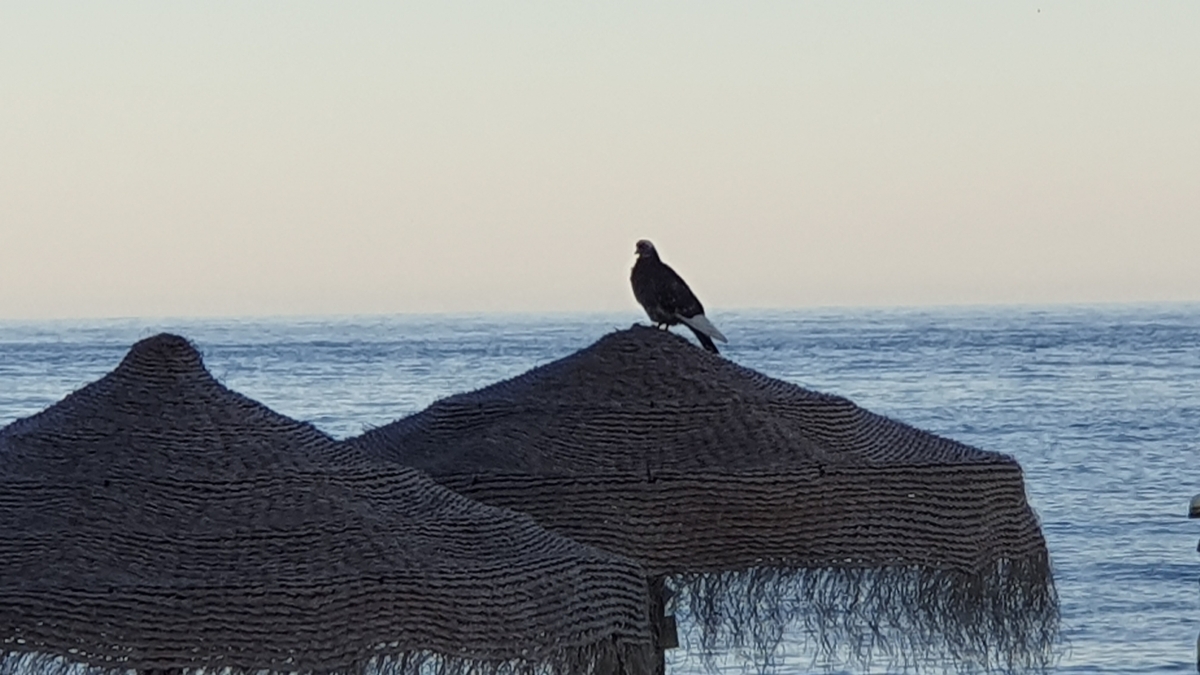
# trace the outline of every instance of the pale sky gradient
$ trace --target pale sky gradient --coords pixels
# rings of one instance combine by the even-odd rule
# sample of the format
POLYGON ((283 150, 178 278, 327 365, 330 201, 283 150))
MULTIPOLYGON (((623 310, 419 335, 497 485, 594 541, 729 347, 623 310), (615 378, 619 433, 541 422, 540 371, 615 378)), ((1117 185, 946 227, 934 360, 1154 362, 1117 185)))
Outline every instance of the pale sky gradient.
POLYGON ((7 2, 0 6, 0 318, 616 310, 636 307, 627 283, 636 239, 650 238, 711 308, 1200 300, 1200 2, 635 2, 571 3, 205 2, 7 2))

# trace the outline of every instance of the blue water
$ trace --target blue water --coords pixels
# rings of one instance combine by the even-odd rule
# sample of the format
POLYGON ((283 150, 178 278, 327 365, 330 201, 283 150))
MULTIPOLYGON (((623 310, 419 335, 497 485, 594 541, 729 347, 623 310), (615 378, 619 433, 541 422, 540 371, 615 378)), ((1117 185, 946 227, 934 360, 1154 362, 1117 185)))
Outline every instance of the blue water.
MULTIPOLYGON (((804 386, 847 396, 865 407, 964 442, 1014 455, 1025 469, 1030 501, 1041 517, 1055 566, 1068 648, 1058 673, 1195 673, 1197 635, 1200 631, 1200 522, 1185 519, 1189 498, 1200 491, 1200 305, 1098 307, 710 312, 731 341, 723 353, 736 362, 804 386)), ((0 426, 41 409, 114 368, 133 341, 163 330, 181 333, 197 342, 211 371, 227 385, 291 416, 308 420, 339 438, 416 411, 447 394, 473 389, 573 352, 610 331, 644 319, 631 312, 611 315, 373 317, 240 320, 130 320, 49 322, 0 322, 0 426)), ((675 672, 695 669, 673 653, 675 672)))

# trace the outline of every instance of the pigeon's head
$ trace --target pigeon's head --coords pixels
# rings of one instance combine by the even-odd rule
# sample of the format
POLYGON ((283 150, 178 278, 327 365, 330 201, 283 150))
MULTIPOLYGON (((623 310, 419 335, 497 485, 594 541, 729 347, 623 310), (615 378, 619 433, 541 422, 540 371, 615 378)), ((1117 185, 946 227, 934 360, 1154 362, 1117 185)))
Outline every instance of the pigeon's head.
POLYGON ((657 253, 653 244, 648 240, 643 239, 638 241, 636 244, 635 252, 640 257, 657 257, 657 253))

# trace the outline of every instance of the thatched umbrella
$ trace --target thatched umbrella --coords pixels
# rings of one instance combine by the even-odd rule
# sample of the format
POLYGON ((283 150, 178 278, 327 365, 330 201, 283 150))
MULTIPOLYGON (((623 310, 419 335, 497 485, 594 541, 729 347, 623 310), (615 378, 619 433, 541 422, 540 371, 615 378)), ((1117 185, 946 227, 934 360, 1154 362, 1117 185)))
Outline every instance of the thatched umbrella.
POLYGON ((413 469, 379 463, 222 386, 209 375, 193 347, 181 337, 162 335, 138 342, 115 371, 38 414, 0 430, 0 673, 34 675, 74 671, 98 673, 204 670, 226 673, 378 671, 398 675, 426 672, 590 672, 622 662, 631 673, 644 668, 651 641, 644 574, 636 563, 548 533, 526 516, 480 504, 443 488, 413 469))
POLYGON ((1045 541, 1025 495, 1021 467, 1010 457, 969 447, 869 412, 845 399, 800 388, 715 357, 666 332, 638 326, 606 336, 591 347, 507 381, 439 401, 426 410, 347 441, 355 447, 426 471, 442 484, 482 502, 524 511, 550 530, 640 561, 653 578, 669 577, 687 601, 704 649, 749 649, 760 665, 769 664, 786 630, 812 641, 811 652, 829 665, 886 661, 911 665, 936 659, 964 669, 1019 670, 1046 666, 1057 637, 1058 608, 1045 541))

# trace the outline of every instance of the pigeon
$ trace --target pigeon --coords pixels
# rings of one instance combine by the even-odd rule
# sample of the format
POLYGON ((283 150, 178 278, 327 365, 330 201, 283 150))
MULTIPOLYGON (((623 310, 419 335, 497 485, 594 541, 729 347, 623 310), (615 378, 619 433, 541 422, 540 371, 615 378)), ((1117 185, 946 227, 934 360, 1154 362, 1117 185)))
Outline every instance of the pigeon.
POLYGON ((682 323, 691 330, 704 348, 715 354, 720 353, 712 340, 727 342, 725 336, 705 317, 703 306, 680 276, 669 266, 661 261, 653 244, 647 240, 639 240, 636 245, 637 260, 631 271, 631 283, 634 295, 656 327, 665 328, 682 323))

